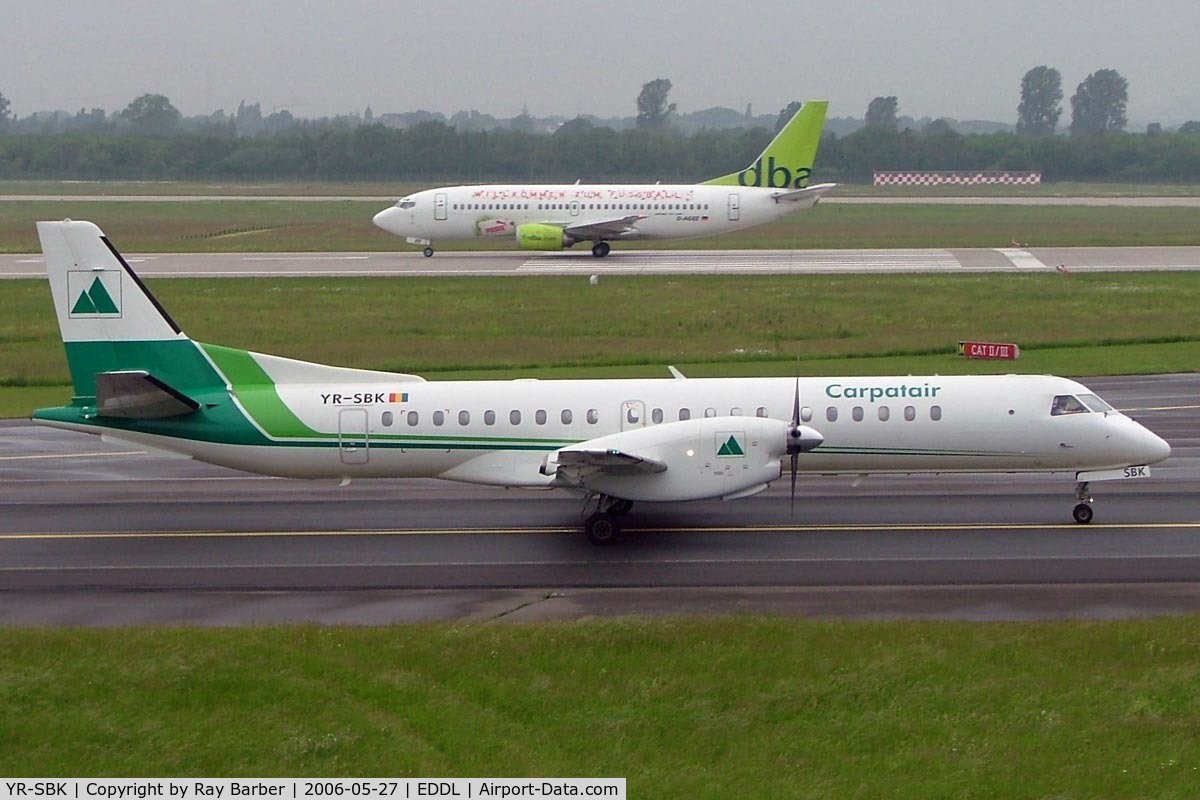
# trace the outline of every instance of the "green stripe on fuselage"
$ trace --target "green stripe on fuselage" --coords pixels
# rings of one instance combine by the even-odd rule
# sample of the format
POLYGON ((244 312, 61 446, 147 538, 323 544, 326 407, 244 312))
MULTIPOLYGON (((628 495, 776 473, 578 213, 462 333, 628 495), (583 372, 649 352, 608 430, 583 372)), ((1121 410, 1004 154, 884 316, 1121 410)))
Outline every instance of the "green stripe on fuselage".
POLYGON ((249 352, 216 345, 200 344, 227 380, 237 400, 254 421, 269 437, 277 439, 312 438, 322 439, 338 437, 335 433, 322 433, 314 430, 301 421, 279 396, 275 383, 249 352))

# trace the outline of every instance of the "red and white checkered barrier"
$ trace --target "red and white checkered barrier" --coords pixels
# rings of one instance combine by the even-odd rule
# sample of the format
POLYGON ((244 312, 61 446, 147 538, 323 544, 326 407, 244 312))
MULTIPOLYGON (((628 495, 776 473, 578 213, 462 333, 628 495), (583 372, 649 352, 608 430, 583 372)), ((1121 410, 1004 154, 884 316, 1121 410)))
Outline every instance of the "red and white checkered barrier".
POLYGON ((874 186, 902 185, 912 186, 1014 184, 1033 185, 1041 183, 1042 173, 1038 171, 1019 172, 1015 171, 883 171, 874 173, 874 186))

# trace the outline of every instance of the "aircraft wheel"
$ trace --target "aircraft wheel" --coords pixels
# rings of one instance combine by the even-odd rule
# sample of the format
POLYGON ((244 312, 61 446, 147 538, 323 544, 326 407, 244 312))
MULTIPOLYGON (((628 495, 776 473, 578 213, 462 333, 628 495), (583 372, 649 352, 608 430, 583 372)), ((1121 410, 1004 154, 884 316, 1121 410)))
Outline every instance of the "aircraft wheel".
POLYGON ((1092 521, 1094 512, 1091 505, 1087 503, 1080 503, 1073 508, 1073 516, 1075 521, 1080 524, 1087 524, 1092 521))
POLYGON ((611 515, 604 513, 597 513, 588 518, 585 523, 585 532, 590 541, 596 545, 612 545, 618 537, 620 530, 616 521, 611 515))
POLYGON ((594 244, 592 250, 593 256, 597 258, 602 258, 608 255, 611 249, 610 245, 606 242, 602 241, 594 244))
POLYGON ((424 256, 427 258, 432 257, 434 253, 434 249, 430 246, 426 246, 423 251, 424 256))

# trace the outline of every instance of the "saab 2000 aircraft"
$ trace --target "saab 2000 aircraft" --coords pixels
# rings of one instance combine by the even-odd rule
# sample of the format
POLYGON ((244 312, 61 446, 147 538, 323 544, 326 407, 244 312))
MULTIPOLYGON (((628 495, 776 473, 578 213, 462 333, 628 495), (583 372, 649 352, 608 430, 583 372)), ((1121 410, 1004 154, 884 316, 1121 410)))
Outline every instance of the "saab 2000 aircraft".
POLYGON ((604 258, 610 251, 609 241, 679 239, 720 234, 763 224, 793 211, 811 207, 836 184, 808 185, 828 105, 827 101, 811 101, 803 105, 757 159, 745 169, 695 185, 633 184, 581 185, 465 185, 426 190, 401 198, 395 205, 374 215, 375 225, 424 248, 424 256, 433 256, 433 242, 515 237, 520 248, 550 251, 562 250, 582 241, 593 242, 592 255, 604 258))
POLYGON ((299 478, 429 477, 506 487, 564 488, 583 496, 588 536, 596 543, 612 542, 633 502, 742 498, 763 491, 789 470, 794 500, 797 473, 1076 471, 1079 523, 1093 518, 1088 481, 1147 475, 1147 465, 1169 456, 1168 444, 1076 382, 1052 376, 867 377, 686 379, 679 373, 664 379, 453 381, 426 382, 418 376, 327 366, 192 341, 184 334, 95 224, 81 221, 37 223, 74 389, 69 405, 35 411, 35 422, 189 456, 198 460, 258 473, 299 478))

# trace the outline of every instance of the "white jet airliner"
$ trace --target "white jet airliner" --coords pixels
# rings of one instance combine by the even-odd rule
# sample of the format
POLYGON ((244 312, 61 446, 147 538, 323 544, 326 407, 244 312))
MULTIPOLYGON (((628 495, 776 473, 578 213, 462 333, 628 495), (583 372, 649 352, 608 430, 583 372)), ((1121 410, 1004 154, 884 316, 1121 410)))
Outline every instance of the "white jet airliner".
POLYGON ((435 188, 407 196, 374 216, 375 225, 424 248, 424 256, 433 256, 433 242, 515 237, 519 247, 536 250, 561 250, 583 241, 593 242, 592 255, 604 258, 610 251, 610 241, 690 238, 729 232, 762 224, 796 210, 811 207, 836 184, 808 185, 828 103, 812 100, 803 105, 757 159, 746 169, 694 185, 638 184, 572 185, 471 185, 435 188))
POLYGON ((687 379, 673 369, 673 379, 426 381, 417 376, 328 366, 196 342, 184 334, 95 224, 81 221, 38 222, 38 230, 75 392, 69 405, 35 411, 35 422, 190 456, 199 460, 257 473, 298 478, 430 477, 505 487, 564 488, 584 497, 587 535, 597 543, 612 542, 633 502, 741 498, 759 493, 790 471, 793 497, 797 473, 897 473, 1074 471, 1078 482, 1074 518, 1081 523, 1093 518, 1088 481, 1141 476, 1171 452, 1167 443, 1075 381, 1049 376, 970 376, 687 379))

